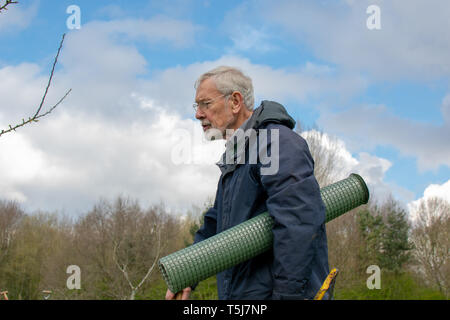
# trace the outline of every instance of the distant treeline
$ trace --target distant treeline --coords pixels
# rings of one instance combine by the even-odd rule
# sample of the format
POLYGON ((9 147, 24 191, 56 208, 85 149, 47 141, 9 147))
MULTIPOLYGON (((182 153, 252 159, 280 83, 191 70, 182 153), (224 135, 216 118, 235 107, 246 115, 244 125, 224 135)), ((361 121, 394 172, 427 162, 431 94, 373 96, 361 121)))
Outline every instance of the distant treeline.
MULTIPOLYGON (((112 204, 102 200, 89 212, 78 218, 61 217, 58 213, 25 213, 17 203, 9 201, 0 201, 0 292, 7 291, 9 299, 139 299, 164 299, 166 288, 155 262, 158 258, 191 244, 202 219, 201 211, 182 217, 167 213, 162 205, 142 209, 138 202, 118 197, 112 204), (73 281, 75 275, 68 266, 79 266, 80 289, 74 288, 73 281)), ((448 299, 450 274, 448 257, 450 221, 449 214, 450 205, 442 199, 434 199, 422 204, 418 219, 413 226, 409 223, 404 210, 394 201, 390 200, 381 206, 367 205, 351 212, 327 224, 330 267, 339 269, 335 290, 335 299, 448 299), (368 289, 367 282, 371 275, 367 268, 375 264, 381 271, 379 288, 368 289)), ((217 299, 215 279, 210 278, 199 285, 192 295, 192 299, 217 299)))

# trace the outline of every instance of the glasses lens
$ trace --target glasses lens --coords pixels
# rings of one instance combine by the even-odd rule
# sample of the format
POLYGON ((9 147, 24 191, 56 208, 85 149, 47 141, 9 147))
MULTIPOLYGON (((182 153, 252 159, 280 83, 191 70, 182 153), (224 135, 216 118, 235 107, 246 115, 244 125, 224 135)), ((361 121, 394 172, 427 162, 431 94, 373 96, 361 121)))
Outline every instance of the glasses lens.
POLYGON ((225 97, 229 96, 229 94, 225 95, 223 94, 219 96, 215 98, 214 98, 207 102, 203 102, 195 103, 193 105, 194 110, 197 112, 198 109, 204 110, 208 108, 210 104, 211 104, 221 97, 225 97))

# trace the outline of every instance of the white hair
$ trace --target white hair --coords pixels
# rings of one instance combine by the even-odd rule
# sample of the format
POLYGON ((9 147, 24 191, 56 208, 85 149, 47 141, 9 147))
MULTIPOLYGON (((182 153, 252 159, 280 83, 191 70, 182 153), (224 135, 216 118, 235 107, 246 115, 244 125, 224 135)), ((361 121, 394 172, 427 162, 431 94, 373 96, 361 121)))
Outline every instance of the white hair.
POLYGON ((237 91, 241 93, 243 97, 245 106, 248 110, 252 111, 254 106, 254 95, 252 82, 251 78, 243 74, 242 71, 236 68, 227 66, 219 66, 201 75, 195 83, 195 88, 197 89, 201 82, 211 77, 216 85, 218 91, 225 95, 229 95, 235 91, 237 91))

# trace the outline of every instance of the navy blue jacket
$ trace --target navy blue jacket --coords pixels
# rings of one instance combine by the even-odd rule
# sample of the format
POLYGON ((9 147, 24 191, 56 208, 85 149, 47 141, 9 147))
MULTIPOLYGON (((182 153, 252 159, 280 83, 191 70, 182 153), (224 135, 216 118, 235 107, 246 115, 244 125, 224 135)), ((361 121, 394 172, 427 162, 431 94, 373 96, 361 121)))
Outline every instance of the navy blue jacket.
MULTIPOLYGON (((321 198, 319 186, 313 174, 314 164, 306 141, 292 130, 296 123, 287 113, 283 106, 275 102, 263 101, 241 129, 266 129, 268 138, 267 148, 269 156, 275 148, 270 138, 276 137, 271 131, 278 131, 279 139, 279 170, 274 174, 262 174, 262 169, 271 166, 265 161, 253 161, 249 156, 253 140, 247 138, 244 160, 240 160, 238 151, 234 156, 234 163, 225 160, 225 152, 221 164, 218 164, 222 172, 218 185, 214 206, 206 212, 202 226, 195 235, 195 242, 201 241, 260 214, 267 211, 274 218, 273 237, 273 248, 267 252, 222 272, 217 275, 218 299, 313 299, 329 272, 327 243, 325 227, 325 207, 321 198)), ((261 145, 260 135, 257 135, 257 147, 261 145)), ((234 144, 230 140, 227 144, 227 149, 234 144)))

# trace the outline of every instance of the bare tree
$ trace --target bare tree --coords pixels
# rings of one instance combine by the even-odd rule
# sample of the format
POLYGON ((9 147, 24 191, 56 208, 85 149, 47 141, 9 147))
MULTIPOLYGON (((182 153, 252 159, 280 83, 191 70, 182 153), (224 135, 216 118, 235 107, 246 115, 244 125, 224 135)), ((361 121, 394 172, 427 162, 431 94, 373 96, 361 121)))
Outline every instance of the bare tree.
POLYGON ((79 293, 79 298, 86 299, 113 299, 117 298, 114 291, 109 288, 116 287, 116 278, 115 269, 111 262, 111 251, 110 240, 108 236, 109 230, 107 212, 107 202, 101 201, 94 206, 94 208, 78 220, 74 227, 74 237, 73 258, 71 264, 75 264, 79 266, 83 273, 83 280, 82 289, 79 293), (101 291, 97 289, 102 287, 101 291))
POLYGON ((143 293, 159 278, 159 274, 155 273, 157 261, 160 257, 181 248, 183 239, 179 235, 182 223, 168 214, 162 205, 156 206, 143 210, 137 202, 119 197, 112 203, 103 201, 77 223, 75 230, 77 254, 79 254, 78 264, 85 275, 83 279, 84 287, 83 298, 104 299, 136 299, 138 294, 143 293))
POLYGON ((321 131, 313 129, 311 130, 300 132, 301 129, 297 129, 297 133, 299 134, 307 141, 310 152, 314 161, 314 174, 320 186, 323 187, 337 181, 343 173, 341 169, 342 164, 342 160, 340 157, 339 152, 342 147, 336 138, 329 135, 321 131))
MULTIPOLYGON (((129 298, 129 300, 134 300, 137 293, 142 286, 149 277, 153 271, 160 256, 161 250, 161 230, 157 230, 157 243, 156 247, 157 252, 152 264, 148 269, 146 273, 137 285, 134 285, 132 280, 131 280, 127 269, 129 261, 129 257, 127 256, 125 257, 125 261, 119 262, 119 256, 118 252, 120 247, 120 242, 114 245, 114 249, 113 258, 116 265, 123 275, 130 287, 131 291, 129 298)), ((156 230, 156 224, 155 227, 156 230)))
POLYGON ((112 203, 102 200, 87 214, 74 220, 56 213, 35 213, 30 216, 25 215, 16 203, 0 201, 0 253, 7 253, 0 264, 0 289, 9 291, 10 299, 42 299, 42 292, 51 292, 51 299, 131 299, 146 298, 154 290, 153 285, 162 281, 160 273, 155 272, 157 262, 160 257, 182 248, 185 237, 181 236, 185 232, 183 222, 175 216, 169 214, 162 204, 143 210, 135 201, 119 198, 112 203), (81 268, 81 290, 71 290, 66 286, 68 278, 67 269, 71 264, 81 268))
POLYGON ((123 276, 131 291, 128 297, 131 301, 135 299, 136 294, 152 273, 160 256, 161 250, 161 226, 159 225, 158 216, 155 210, 150 210, 143 212, 137 203, 132 203, 119 197, 112 209, 110 218, 111 228, 111 234, 113 249, 112 257, 116 266, 123 276))
POLYGON ((367 205, 353 210, 341 216, 326 224, 328 251, 329 262, 330 268, 335 268, 339 269, 339 276, 336 284, 337 288, 348 287, 354 286, 360 283, 361 276, 368 265, 362 262, 359 254, 361 245, 360 234, 357 219, 360 212, 367 209, 367 205))
POLYGON ((17 230, 20 220, 24 216, 24 212, 21 210, 16 202, 8 202, 0 201, 0 263, 7 254, 13 240, 13 238, 17 230))
MULTIPOLYGON (((58 61, 58 58, 62 48, 65 37, 65 34, 63 34, 62 39, 59 46, 56 57, 55 57, 49 79, 42 98, 40 103, 36 111, 33 115, 28 118, 28 120, 22 119, 22 122, 15 125, 9 125, 9 129, 1 130, 0 133, 0 138, 4 134, 14 131, 19 128, 34 122, 38 122, 40 118, 44 117, 52 112, 58 105, 62 103, 64 99, 68 96, 72 89, 69 89, 61 99, 54 105, 48 109, 43 113, 41 113, 44 104, 52 81, 54 73, 55 68, 58 61)), ((5 7, 10 3, 16 3, 9 1, 1 8, 5 7)))
POLYGON ((432 284, 448 297, 450 286, 450 263, 449 259, 450 245, 450 203, 441 198, 429 198, 431 199, 421 201, 418 206, 416 213, 416 218, 413 225, 412 240, 415 246, 414 255, 419 264, 419 270, 424 276, 428 283, 432 284))
MULTIPOLYGON (((67 280, 68 276, 67 271, 68 266, 78 264, 78 257, 74 248, 74 232, 73 228, 74 222, 74 217, 65 216, 60 213, 52 213, 55 219, 53 234, 46 235, 48 245, 48 253, 42 263, 42 274, 39 288, 40 295, 45 299, 76 299, 79 294, 79 290, 67 290, 67 280)), ((86 275, 83 272, 83 277, 86 275)))

